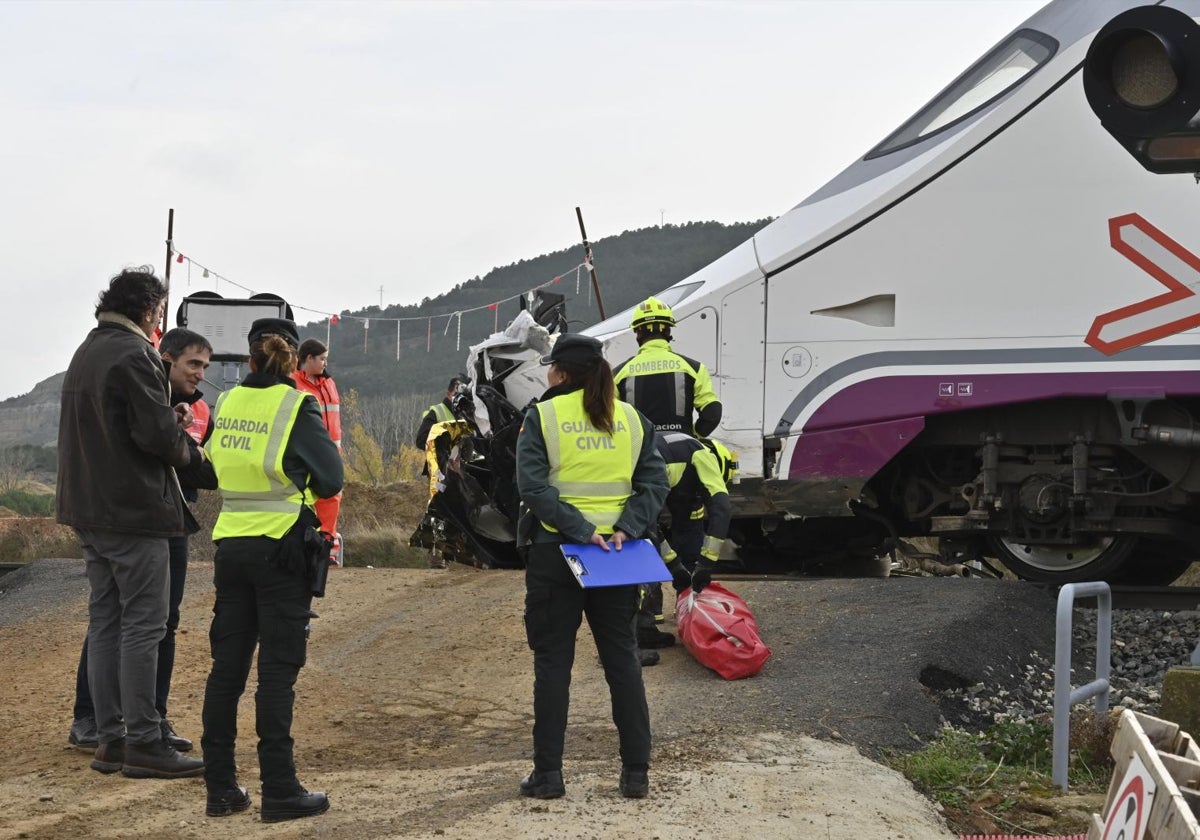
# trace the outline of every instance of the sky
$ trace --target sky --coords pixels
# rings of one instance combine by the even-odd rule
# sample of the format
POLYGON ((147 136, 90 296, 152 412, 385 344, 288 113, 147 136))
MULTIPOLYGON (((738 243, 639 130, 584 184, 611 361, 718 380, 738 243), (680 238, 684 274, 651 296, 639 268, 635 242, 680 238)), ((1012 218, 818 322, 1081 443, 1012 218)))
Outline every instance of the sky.
MULTIPOLYGON (((5 2, 0 12, 0 285, 5 303, 0 399, 15 396, 64 368, 94 321, 95 300, 113 273, 146 263, 163 272, 168 209, 174 208, 176 250, 244 287, 281 294, 294 305, 326 313, 419 301, 494 268, 580 243, 574 208, 580 206, 592 242, 626 230, 696 221, 739 222, 783 214, 859 157, 1044 4, 1035 0, 801 0, 797 2, 315 2, 5 2)), ((189 292, 215 286, 187 263, 173 265, 171 309, 189 292)), ((217 284, 228 298, 246 293, 217 284)), ((296 310, 300 322, 323 316, 296 310)))

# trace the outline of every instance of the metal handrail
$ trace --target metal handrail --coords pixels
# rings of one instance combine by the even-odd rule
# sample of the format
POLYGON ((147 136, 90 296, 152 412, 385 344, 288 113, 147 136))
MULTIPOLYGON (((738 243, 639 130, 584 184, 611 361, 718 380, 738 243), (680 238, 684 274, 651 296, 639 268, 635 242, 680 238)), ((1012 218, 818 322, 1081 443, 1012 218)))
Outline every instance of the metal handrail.
POLYGON ((1066 793, 1068 786, 1069 732, 1070 710, 1073 705, 1095 696, 1097 717, 1108 708, 1108 698, 1110 687, 1112 619, 1112 595, 1109 585, 1104 582, 1069 583, 1061 587, 1057 602, 1054 670, 1055 674, 1053 720, 1053 783, 1066 793), (1083 686, 1072 690, 1070 677, 1072 652, 1072 618, 1075 599, 1095 596, 1098 602, 1097 617, 1095 679, 1083 686))

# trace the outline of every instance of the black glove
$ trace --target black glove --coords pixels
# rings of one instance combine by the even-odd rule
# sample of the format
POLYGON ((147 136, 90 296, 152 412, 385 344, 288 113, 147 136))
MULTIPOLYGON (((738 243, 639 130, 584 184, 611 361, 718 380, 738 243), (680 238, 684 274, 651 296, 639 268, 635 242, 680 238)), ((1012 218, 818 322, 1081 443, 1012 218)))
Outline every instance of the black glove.
POLYGON ((699 595, 712 581, 712 574, 711 567, 706 564, 702 563, 697 565, 691 576, 691 584, 693 593, 699 595))
POLYGON ((668 565, 668 570, 672 575, 672 584, 677 595, 693 585, 693 579, 684 566, 679 561, 675 561, 668 565))

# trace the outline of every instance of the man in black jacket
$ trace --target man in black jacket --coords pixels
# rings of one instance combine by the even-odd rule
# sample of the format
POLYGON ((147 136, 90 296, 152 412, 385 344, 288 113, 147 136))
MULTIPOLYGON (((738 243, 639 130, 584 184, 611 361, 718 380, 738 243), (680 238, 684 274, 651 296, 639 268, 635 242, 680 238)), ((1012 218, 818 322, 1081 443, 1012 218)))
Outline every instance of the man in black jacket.
POLYGON ((164 738, 155 702, 158 645, 164 634, 168 612, 169 540, 196 530, 195 521, 186 510, 173 468, 187 468, 203 457, 189 442, 183 423, 190 414, 186 406, 172 407, 168 400, 168 378, 150 338, 164 314, 167 289, 148 267, 120 272, 101 295, 95 311, 98 323, 76 351, 64 379, 58 440, 57 521, 74 527, 82 542, 90 588, 88 642, 89 687, 95 707, 99 743, 91 767, 105 774, 119 770, 129 777, 175 778, 202 774, 204 761, 181 756, 164 738))
MULTIPOLYGON (((190 438, 189 446, 199 448, 211 433, 211 417, 198 386, 211 361, 212 345, 202 335, 187 329, 175 328, 162 335, 159 346, 170 387, 171 405, 187 405, 194 418, 185 428, 190 438)), ((184 592, 189 551, 188 535, 169 538, 169 595, 166 631, 158 646, 155 704, 161 719, 161 730, 168 743, 181 753, 193 748, 191 740, 178 735, 166 713, 175 658, 175 638, 180 618, 179 610, 184 592)), ((85 638, 77 671, 76 690, 72 724, 68 737, 68 744, 75 749, 94 751, 98 746, 94 707, 89 689, 87 664, 88 646, 85 638)), ((187 502, 196 502, 199 489, 215 489, 217 485, 215 472, 206 457, 190 466, 176 471, 187 502)))

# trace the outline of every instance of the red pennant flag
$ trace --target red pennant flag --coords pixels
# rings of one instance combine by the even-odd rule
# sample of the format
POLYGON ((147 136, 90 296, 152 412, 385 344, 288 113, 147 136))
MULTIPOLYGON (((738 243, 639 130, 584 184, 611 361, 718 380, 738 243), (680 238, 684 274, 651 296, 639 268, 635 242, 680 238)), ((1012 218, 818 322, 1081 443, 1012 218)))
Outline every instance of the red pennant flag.
POLYGON ((339 323, 339 316, 336 314, 331 315, 329 320, 332 325, 335 325, 339 323))
POLYGON ((557 284, 562 282, 561 281, 561 276, 557 276, 553 278, 553 283, 557 284))
POLYGON ((498 306, 498 303, 492 303, 487 306, 488 311, 489 310, 497 310, 498 306))
POLYGON ((178 252, 177 257, 177 263, 183 263, 185 258, 183 254, 178 252))

